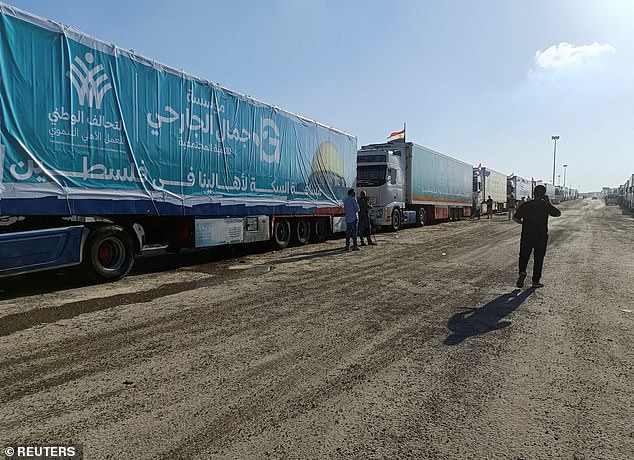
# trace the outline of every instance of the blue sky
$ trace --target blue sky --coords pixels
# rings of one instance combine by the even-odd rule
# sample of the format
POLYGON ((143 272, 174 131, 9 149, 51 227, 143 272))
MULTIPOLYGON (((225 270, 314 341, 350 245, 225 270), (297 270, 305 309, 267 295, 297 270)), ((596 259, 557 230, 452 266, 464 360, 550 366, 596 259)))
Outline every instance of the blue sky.
POLYGON ((556 183, 562 182, 566 163, 566 183, 584 192, 624 183, 634 169, 634 0, 533 0, 439 1, 311 0, 255 0, 241 1, 185 0, 87 1, 13 0, 9 3, 36 15, 72 26, 92 36, 250 96, 358 136, 358 145, 380 142, 407 123, 407 139, 476 165, 481 164, 497 171, 551 181, 553 169, 553 135, 558 135, 556 183))

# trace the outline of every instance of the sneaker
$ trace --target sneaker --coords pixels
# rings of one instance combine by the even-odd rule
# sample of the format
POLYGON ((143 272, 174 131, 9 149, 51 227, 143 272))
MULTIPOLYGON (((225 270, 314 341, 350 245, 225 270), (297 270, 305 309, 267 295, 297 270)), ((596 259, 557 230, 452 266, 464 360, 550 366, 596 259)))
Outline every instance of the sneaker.
POLYGON ((348 251, 350 248, 348 245, 346 245, 344 250, 348 251))
POLYGON ((524 285, 525 277, 526 279, 526 273, 524 272, 520 272, 516 284, 517 287, 521 289, 524 285))
POLYGON ((375 245, 378 243, 371 241, 367 244, 371 245, 375 245))
POLYGON ((362 242, 361 241, 360 246, 366 246, 366 243, 362 242))
POLYGON ((352 247, 352 251, 358 251, 360 250, 358 246, 356 246, 356 245, 352 247))
POLYGON ((542 283, 533 281, 532 286, 532 288, 539 288, 544 287, 544 283, 543 285, 542 283))

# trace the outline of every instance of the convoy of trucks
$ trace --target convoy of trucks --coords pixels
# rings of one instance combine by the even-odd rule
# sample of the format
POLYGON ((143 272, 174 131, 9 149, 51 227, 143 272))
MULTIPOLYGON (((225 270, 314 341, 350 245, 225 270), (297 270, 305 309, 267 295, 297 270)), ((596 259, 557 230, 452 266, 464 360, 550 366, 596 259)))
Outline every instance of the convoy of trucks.
POLYGON ((430 149, 404 140, 399 140, 386 143, 365 145, 358 151, 357 164, 357 187, 365 191, 373 207, 370 212, 372 224, 376 227, 386 227, 396 231, 403 225, 423 225, 428 221, 448 219, 457 220, 470 215, 472 203, 472 165, 430 149))
MULTIPOLYGON (((117 281, 130 271, 135 257, 148 247, 163 247, 169 251, 265 241, 282 250, 292 241, 298 244, 324 241, 329 235, 346 229, 342 203, 349 187, 365 190, 370 200, 372 225, 396 231, 403 226, 468 217, 491 196, 496 213, 530 198, 536 182, 467 163, 403 139, 357 148, 356 137, 185 73, 101 41, 63 25, 37 17, 0 2, 0 248, 0 277, 76 265, 84 276, 95 282, 117 281)), ((623 196, 632 203, 634 174, 623 196)), ((547 184, 549 196, 554 197, 554 186, 547 184)))
POLYGON ((127 275, 135 257, 148 245, 166 244, 173 250, 270 240, 275 247, 284 248, 292 238, 300 243, 323 240, 342 225, 342 199, 356 179, 356 137, 258 101, 103 42, 52 21, 45 20, 0 3, 0 162, 3 171, 0 180, 0 276, 80 264, 82 273, 94 281, 111 281, 127 275))
POLYGON ((624 184, 619 187, 619 203, 621 207, 630 212, 634 212, 634 174, 632 174, 624 184))

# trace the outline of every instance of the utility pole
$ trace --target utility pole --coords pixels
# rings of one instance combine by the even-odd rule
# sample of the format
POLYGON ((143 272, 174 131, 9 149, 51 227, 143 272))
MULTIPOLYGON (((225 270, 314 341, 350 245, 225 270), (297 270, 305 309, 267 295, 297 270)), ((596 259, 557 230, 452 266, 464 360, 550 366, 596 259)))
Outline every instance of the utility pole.
POLYGON ((553 165, 553 169, 552 184, 555 185, 555 180, 556 160, 556 148, 557 142, 560 138, 560 136, 558 135, 554 135, 550 137, 554 142, 554 152, 553 165))

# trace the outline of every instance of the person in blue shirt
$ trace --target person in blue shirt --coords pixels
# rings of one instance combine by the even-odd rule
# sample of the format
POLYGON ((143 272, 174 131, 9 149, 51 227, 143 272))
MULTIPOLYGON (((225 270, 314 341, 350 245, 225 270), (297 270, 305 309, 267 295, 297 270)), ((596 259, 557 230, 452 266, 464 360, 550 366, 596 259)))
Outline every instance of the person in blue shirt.
POLYGON ((346 197, 343 202, 345 214, 346 228, 346 236, 345 249, 350 250, 350 240, 353 240, 352 251, 358 251, 359 249, 357 242, 358 220, 359 205, 355 196, 355 189, 349 189, 346 197))

